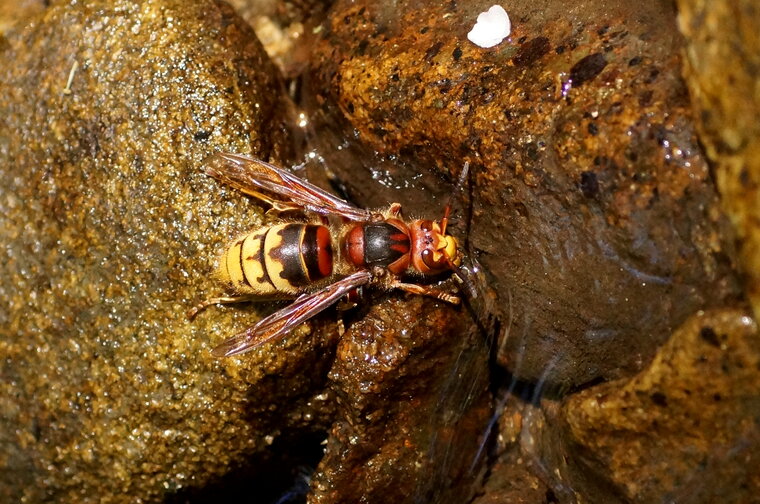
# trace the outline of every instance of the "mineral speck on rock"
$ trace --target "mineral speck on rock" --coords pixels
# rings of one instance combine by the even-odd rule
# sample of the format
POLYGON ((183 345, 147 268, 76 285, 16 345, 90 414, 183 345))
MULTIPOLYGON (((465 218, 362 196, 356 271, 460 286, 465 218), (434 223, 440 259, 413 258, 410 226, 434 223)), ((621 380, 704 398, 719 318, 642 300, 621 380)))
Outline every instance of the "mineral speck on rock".
POLYGON ((508 15, 504 8, 499 5, 494 5, 486 11, 478 15, 476 22, 472 29, 467 35, 467 39, 480 47, 487 48, 496 46, 509 36, 511 29, 511 23, 508 15))

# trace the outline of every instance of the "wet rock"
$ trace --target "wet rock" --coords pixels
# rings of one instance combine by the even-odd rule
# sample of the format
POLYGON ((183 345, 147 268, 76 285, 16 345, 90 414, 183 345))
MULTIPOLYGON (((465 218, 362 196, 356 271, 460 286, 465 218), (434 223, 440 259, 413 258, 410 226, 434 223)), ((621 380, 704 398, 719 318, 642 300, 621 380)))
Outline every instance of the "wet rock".
POLYGON ((390 200, 403 202, 408 213, 437 215, 452 185, 431 172, 431 166, 454 179, 466 159, 472 163, 471 225, 460 222, 457 232, 468 237, 469 255, 485 268, 488 286, 498 295, 492 307, 501 320, 500 363, 527 382, 547 380, 566 389, 639 371, 672 330, 695 311, 740 297, 730 231, 696 137, 686 89, 680 76, 682 41, 674 31, 675 13, 668 3, 581 3, 527 2, 509 4, 513 32, 505 42, 488 51, 469 43, 465 37, 479 13, 491 6, 486 2, 417 4, 337 1, 319 32, 308 76, 318 147, 355 201, 368 206, 383 206, 390 200))
POLYGON ((42 0, 25 0, 20 2, 2 2, 0 5, 0 37, 13 28, 19 21, 43 11, 46 3, 42 0))
MULTIPOLYGON (((251 31, 225 3, 160 1, 93 2, 52 5, 39 17, 7 33, 0 59, 0 261, 4 266, 0 275, 0 453, 0 499, 4 502, 126 502, 162 500, 181 489, 201 486, 255 454, 265 461, 275 458, 266 448, 284 431, 327 429, 330 406, 321 398, 336 334, 328 324, 309 336, 308 327, 243 359, 214 360, 209 348, 253 322, 259 308, 211 309, 189 323, 184 312, 202 297, 220 292, 212 273, 216 256, 226 241, 262 221, 259 207, 200 173, 203 158, 221 148, 284 161, 290 157, 291 141, 284 127, 285 113, 278 75, 251 31)), ((258 487, 263 499, 272 489, 258 487)))
POLYGON ((335 363, 330 373, 331 388, 337 396, 338 410, 328 441, 325 454, 312 481, 312 492, 309 502, 320 503, 387 502, 466 502, 474 493, 481 478, 484 459, 476 457, 491 409, 487 364, 488 352, 485 340, 474 325, 463 323, 467 319, 451 307, 423 298, 391 299, 371 305, 367 314, 352 324, 339 345, 335 363))
MULTIPOLYGON (((292 158, 280 82, 250 30, 224 4, 145 1, 60 5, 0 40, 0 208, 3 272, 0 276, 0 448, 0 501, 177 501, 243 495, 273 501, 282 478, 307 457, 312 464, 327 450, 312 479, 311 502, 403 501, 458 502, 472 495, 490 455, 486 349, 467 312, 427 300, 375 293, 365 308, 344 315, 349 328, 335 353, 339 332, 325 315, 284 339, 238 359, 212 360, 208 349, 274 307, 213 308, 188 324, 183 313, 195 300, 220 292, 211 275, 214 259, 226 240, 263 222, 259 205, 199 174, 203 157, 218 149, 254 153, 287 165, 292 158)), ((731 238, 694 133, 685 89, 679 75, 681 40, 673 33, 674 13, 667 4, 534 3, 508 5, 514 28, 512 37, 492 50, 478 49, 465 39, 475 19, 491 3, 340 3, 325 24, 297 33, 317 35, 308 91, 318 150, 335 173, 334 188, 371 207, 400 200, 408 214, 439 216, 464 159, 472 163, 473 178, 459 214, 472 205, 472 220, 455 225, 487 276, 473 311, 495 312, 501 320, 501 363, 519 378, 564 389, 591 381, 641 370, 675 328, 694 311, 740 297, 731 238)), ((756 491, 753 368, 750 325, 742 311, 701 314, 714 331, 702 331, 690 320, 642 374, 569 397, 563 407, 544 398, 540 408, 511 405, 502 416, 499 431, 504 438, 481 499, 532 502, 661 498, 709 501, 713 491, 741 499, 756 491), (612 411, 598 406, 599 391, 611 398, 612 411), (619 444, 617 424, 631 436, 619 444)), ((303 470, 290 492, 305 493, 310 471, 303 470)), ((302 61, 274 42, 285 66, 302 61)), ((732 214, 749 222, 751 198, 732 214)), ((737 181, 752 181, 753 171, 739 171, 737 181)))
POLYGON ((679 2, 679 26, 686 39, 685 73, 700 128, 700 138, 715 166, 716 181, 723 197, 722 204, 731 217, 737 234, 747 294, 751 298, 756 318, 760 313, 760 192, 760 93, 757 83, 760 78, 760 13, 752 0, 733 2, 701 2, 684 0, 679 2))
POLYGON ((285 77, 296 77, 303 69, 307 63, 309 55, 308 46, 300 43, 306 31, 311 29, 316 22, 324 17, 328 2, 324 0, 231 0, 230 3, 238 14, 253 28, 267 53, 285 77))
POLYGON ((489 476, 479 497, 474 500, 474 504, 484 504, 510 502, 525 504, 548 502, 558 502, 555 491, 548 483, 552 483, 552 476, 535 455, 539 450, 535 449, 533 433, 541 431, 536 427, 543 425, 543 416, 540 410, 529 402, 524 401, 512 394, 505 394, 502 404, 497 405, 498 422, 496 428, 495 453, 491 454, 484 450, 482 456, 493 456, 494 460, 489 467, 489 476))
POLYGON ((517 452, 513 451, 497 461, 491 468, 492 476, 488 481, 481 496, 474 500, 472 504, 501 504, 507 502, 511 504, 536 504, 550 502, 556 502, 552 490, 545 485, 535 474, 535 470, 525 458, 519 456, 517 452))
POLYGON ((566 460, 570 466, 565 474, 576 491, 591 497, 590 502, 650 503, 664 500, 695 503, 720 502, 754 502, 760 488, 760 474, 757 447, 760 434, 760 405, 756 387, 760 380, 760 354, 757 346, 758 326, 744 310, 723 309, 697 314, 686 321, 660 350, 650 365, 631 380, 606 383, 568 397, 560 413, 566 460))

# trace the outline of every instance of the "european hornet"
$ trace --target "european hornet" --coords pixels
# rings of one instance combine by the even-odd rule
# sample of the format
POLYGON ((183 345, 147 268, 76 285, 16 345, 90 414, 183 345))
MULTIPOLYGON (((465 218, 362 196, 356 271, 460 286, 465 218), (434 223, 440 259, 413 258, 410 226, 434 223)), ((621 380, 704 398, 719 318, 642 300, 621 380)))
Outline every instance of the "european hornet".
MULTIPOLYGON (((401 216, 401 204, 393 203, 384 211, 373 211, 356 207, 285 171, 261 160, 233 153, 218 153, 211 157, 204 169, 208 175, 266 203, 276 212, 298 211, 313 214, 312 218, 263 226, 235 239, 227 248, 219 260, 218 275, 233 296, 209 298, 188 312, 190 320, 200 311, 213 304, 245 302, 267 298, 295 298, 292 304, 262 319, 254 325, 228 339, 212 351, 215 356, 229 356, 244 353, 280 336, 366 285, 430 296, 456 305, 460 301, 457 295, 424 285, 401 281, 406 276, 433 276, 448 271, 457 271, 462 258, 457 240, 446 232, 451 205, 447 204, 441 222, 425 219, 406 221, 401 216), (331 223, 329 217, 338 217, 341 222, 331 223)), ((459 180, 464 181, 468 168, 466 163, 459 180)))

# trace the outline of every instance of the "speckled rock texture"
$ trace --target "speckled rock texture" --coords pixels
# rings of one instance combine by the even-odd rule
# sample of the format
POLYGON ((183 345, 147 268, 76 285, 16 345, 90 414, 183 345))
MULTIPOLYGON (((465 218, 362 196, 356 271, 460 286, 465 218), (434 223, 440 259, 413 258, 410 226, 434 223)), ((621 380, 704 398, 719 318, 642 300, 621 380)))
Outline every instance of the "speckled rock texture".
POLYGON ((758 435, 760 431, 760 396, 756 393, 760 373, 757 324, 747 310, 725 309, 698 313, 688 319, 659 350, 652 362, 634 377, 601 384, 562 398, 536 390, 506 395, 499 401, 498 434, 491 470, 478 504, 497 502, 640 503, 665 502, 711 503, 716 502, 741 503, 757 502, 760 473, 757 457, 758 435))
MULTIPOLYGON (((212 274, 216 256, 229 239, 263 222, 260 206, 200 173, 204 157, 218 149, 250 153, 285 164, 292 158, 293 140, 286 127, 291 114, 278 74, 251 30, 223 2, 143 2, 57 3, 8 34, 2 57, 3 112, 0 127, 2 229, 4 274, 0 280, 3 368, 0 500, 28 502, 143 502, 196 500, 250 493, 253 484, 262 503, 287 493, 292 477, 309 478, 298 466, 316 463, 329 430, 328 453, 349 454, 361 468, 369 452, 381 452, 363 465, 378 468, 377 486, 388 489, 401 477, 421 495, 470 495, 478 467, 469 460, 444 461, 451 446, 473 454, 489 410, 487 355, 481 337, 451 308, 427 301, 394 305, 391 314, 409 318, 409 336, 369 313, 360 335, 364 344, 383 351, 376 362, 343 350, 329 379, 339 333, 334 314, 239 359, 213 360, 208 349, 255 320, 258 307, 245 306, 205 312, 190 324, 185 311, 201 298, 219 293, 212 274), (474 368, 478 377, 462 394, 440 392, 456 384, 457 370, 474 368), (369 392, 373 410, 406 400, 399 412, 373 416, 357 406, 369 392), (396 364, 401 377, 362 376, 396 364), (442 460, 439 477, 420 485, 436 460, 442 460), (350 428, 358 429, 350 442, 342 435, 350 428), (423 366, 406 369, 405 359, 423 366), (403 386, 411 379, 417 384, 412 391, 403 386), (354 438, 363 440, 357 456, 354 438)), ((323 502, 381 489, 368 481, 350 492, 341 486, 336 463, 330 457, 313 478, 324 483, 323 502)))
POLYGON ((600 482, 611 487, 615 502, 647 503, 665 501, 702 503, 711 502, 739 503, 756 502, 760 487, 760 456, 757 449, 760 430, 760 397, 756 389, 760 376, 760 355, 757 350, 758 326, 747 312, 723 310, 696 314, 675 332, 648 368, 629 381, 598 386, 568 398, 563 406, 567 432, 565 439, 573 453, 585 453, 584 457, 574 456, 569 462, 578 495, 597 495, 600 482))
POLYGON ((418 170, 420 165, 438 166, 443 174, 455 177, 466 159, 473 165, 470 227, 459 227, 468 237, 470 256, 480 262, 497 297, 493 306, 503 322, 498 360, 514 374, 529 381, 544 379, 566 388, 634 372, 647 362, 670 332, 696 310, 733 301, 740 296, 731 231, 719 205, 706 160, 697 141, 687 90, 680 76, 682 42, 676 29, 673 5, 662 3, 607 2, 602 10, 596 2, 522 2, 509 5, 513 34, 497 47, 485 51, 465 39, 477 14, 491 6, 488 2, 399 2, 393 3, 337 1, 320 33, 308 76, 325 125, 348 123, 362 143, 386 158, 385 166, 367 157, 364 179, 339 172, 347 163, 333 163, 356 200, 375 205, 411 181, 409 197, 425 213, 439 204, 451 186, 418 170), (438 202, 411 195, 437 185, 438 202))
POLYGON ((465 36, 489 2, 245 1, 217 1, 27 1, 0 9, 0 271, 0 502, 216 502, 220 500, 272 503, 477 502, 561 503, 748 502, 757 501, 760 390, 757 306, 756 48, 760 22, 750 4, 669 2, 515 2, 505 5, 514 27, 511 36, 491 50, 474 46, 465 36), (282 305, 269 303, 211 307, 190 323, 184 313, 199 300, 222 293, 213 273, 217 256, 231 238, 274 219, 262 205, 202 174, 203 159, 217 150, 250 153, 285 167, 311 160, 294 172, 367 208, 402 202, 406 216, 440 217, 465 160, 472 174, 455 198, 451 227, 466 249, 464 307, 396 293, 372 292, 352 311, 328 310, 288 336, 240 357, 214 360, 209 349, 282 305))
MULTIPOLYGON (((400 192, 418 213, 431 213, 446 197, 451 184, 419 169, 419 165, 436 166, 451 181, 466 159, 472 164, 471 221, 458 224, 468 238, 469 253, 483 266, 495 298, 488 301, 501 320, 499 359, 525 400, 540 403, 523 421, 514 440, 498 449, 481 498, 485 502, 649 502, 670 497, 708 503, 724 495, 736 502, 752 500, 754 473, 743 465, 756 443, 758 407, 750 391, 759 378, 739 365, 720 372, 724 392, 740 380, 748 397, 716 406, 718 414, 701 419, 700 403, 672 401, 653 410, 625 391, 637 384, 620 379, 607 387, 621 395, 619 411, 636 410, 645 440, 607 431, 614 422, 603 408, 594 415, 563 392, 595 380, 625 376, 642 369, 655 373, 674 390, 710 389, 717 377, 699 371, 682 377, 679 366, 658 365, 671 349, 660 345, 691 331, 695 314, 713 306, 709 317, 738 320, 746 329, 741 349, 724 358, 753 361, 759 354, 751 344, 753 323, 746 313, 733 232, 723 212, 706 158, 697 139, 696 121, 681 72, 684 43, 677 32, 674 4, 620 4, 531 2, 508 6, 514 32, 503 44, 487 52, 466 43, 464 35, 487 3, 401 3, 337 2, 316 38, 316 51, 307 74, 320 141, 336 150, 321 149, 355 200, 373 206, 400 192), (658 427, 662 415, 681 422, 682 431, 658 427), (715 434, 726 443, 703 442, 691 457, 690 438, 709 440, 715 434), (330 130, 351 131, 360 142, 343 142, 330 130), (513 485, 509 475, 522 473, 526 485, 513 485), (656 455, 654 446, 673 447, 656 455), (356 169, 365 169, 366 177, 356 178, 356 169), (732 433, 732 425, 744 426, 739 434, 732 433), (540 400, 546 388, 555 396, 540 400), (559 427, 574 421, 577 430, 559 427), (607 457, 615 445, 615 459, 607 457)), ((495 414, 508 417, 525 406, 500 407, 495 414)), ((496 424, 497 439, 505 434, 503 425, 496 424)), ((664 392, 658 388, 651 391, 657 401, 664 392)))
POLYGON ((283 125, 286 114, 276 73, 251 31, 225 4, 214 2, 123 2, 58 3, 7 36, 7 45, 0 55, 2 110, 0 117, 0 230, 2 273, 0 280, 1 375, 0 498, 3 502, 126 502, 158 500, 182 487, 202 485, 251 453, 264 453, 268 437, 287 427, 304 424, 302 409, 318 417, 310 396, 320 392, 324 371, 284 357, 287 347, 299 347, 308 355, 324 352, 328 338, 292 339, 278 349, 241 362, 211 360, 208 349, 255 316, 248 310, 219 313, 190 325, 183 314, 192 303, 215 288, 209 277, 217 251, 227 239, 259 221, 259 210, 200 174, 201 159, 219 147, 279 158, 290 152, 290 138, 283 125))
POLYGON ((714 163, 716 183, 723 196, 722 202, 734 224, 738 240, 746 291, 753 305, 755 316, 760 315, 760 121, 760 88, 757 84, 760 78, 760 11, 753 0, 711 2, 695 0, 680 0, 679 5, 679 26, 687 41, 684 68, 701 134, 708 155, 714 163))

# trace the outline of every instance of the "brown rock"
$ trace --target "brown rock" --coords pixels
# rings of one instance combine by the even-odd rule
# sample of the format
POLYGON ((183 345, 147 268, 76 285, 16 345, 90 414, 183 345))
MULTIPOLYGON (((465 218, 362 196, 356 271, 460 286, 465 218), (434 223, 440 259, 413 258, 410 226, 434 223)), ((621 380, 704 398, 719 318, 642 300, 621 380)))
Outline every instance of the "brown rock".
POLYGON ((705 2, 690 0, 680 0, 679 5, 679 26, 687 41, 686 49, 685 72, 696 115, 699 119, 700 136, 715 167, 716 181, 723 197, 722 203, 733 222, 736 231, 741 257, 741 266, 746 276, 746 291, 752 303, 756 318, 760 313, 760 120, 760 88, 756 85, 760 78, 760 13, 753 0, 705 2))
POLYGON ((14 25, 18 24, 22 20, 43 11, 46 6, 44 0, 22 0, 18 2, 4 2, 0 3, 0 40, 2 40, 2 36, 8 31, 13 29, 14 25))
POLYGON ((760 405, 757 398, 757 385, 760 381, 760 355, 757 344, 758 332, 756 323, 743 311, 726 309, 697 314, 677 330, 646 369, 629 381, 614 382, 594 387, 568 398, 563 407, 566 433, 564 439, 573 487, 582 494, 594 496, 589 502, 616 502, 645 503, 666 500, 695 503, 720 502, 754 502, 760 490, 760 474, 757 447, 760 430, 760 405), (607 497, 601 497, 598 488, 607 486, 607 497))
POLYGON ((521 457, 514 450, 498 460, 491 468, 492 476, 488 481, 481 495, 474 500, 472 504, 536 504, 550 502, 556 502, 553 492, 535 475, 536 470, 526 458, 521 457))
POLYGON ((4 502, 126 502, 162 500, 179 489, 203 485, 255 453, 266 460, 266 448, 281 430, 324 427, 329 405, 310 398, 322 391, 331 347, 329 337, 305 337, 306 329, 245 359, 213 360, 208 349, 256 319, 250 309, 211 310, 189 324, 184 312, 201 297, 220 291, 211 275, 217 253, 228 239, 260 222, 260 213, 239 193, 222 187, 199 171, 203 157, 220 148, 280 159, 290 156, 290 139, 285 130, 280 80, 251 31, 223 2, 143 1, 94 2, 51 6, 40 16, 8 33, 0 63, 0 263, 0 353, 2 361, 0 388, 0 499, 4 502))
POLYGON ((324 17, 329 2, 325 0, 229 0, 230 4, 235 10, 255 31, 265 50, 284 76, 295 78, 304 68, 309 56, 309 47, 301 42, 304 37, 306 30, 311 30, 316 23, 324 17))
MULTIPOLYGON (((536 445, 543 442, 541 434, 545 427, 544 416, 539 408, 511 394, 507 394, 503 404, 496 405, 498 417, 495 458, 489 468, 489 477, 485 483, 480 496, 474 500, 474 504, 494 504, 506 502, 522 504, 536 504, 546 502, 563 502, 567 500, 561 486, 554 481, 554 477, 536 455, 543 450, 536 445)), ((485 457, 493 455, 484 451, 481 456, 485 457)))
POLYGON ((391 10, 383 3, 338 1, 320 33, 309 75, 323 141, 334 149, 341 135, 329 132, 354 130, 358 141, 378 155, 359 157, 360 148, 343 143, 332 164, 358 202, 377 206, 392 198, 411 203, 409 210, 432 216, 451 187, 424 170, 437 165, 444 174, 456 175, 465 158, 473 164, 472 225, 458 231, 467 235, 470 255, 482 265, 497 297, 493 307, 502 321, 500 361, 513 373, 529 381, 546 380, 567 388, 640 370, 671 330, 697 309, 718 305, 739 295, 728 223, 721 213, 709 171, 695 136, 688 97, 680 75, 681 41, 673 30, 675 12, 666 4, 636 3, 574 3, 569 12, 565 3, 527 2, 509 5, 514 31, 504 43, 486 51, 464 38, 479 13, 491 4, 439 2, 397 5, 391 10))
MULTIPOLYGON (((7 267, 0 276, 0 468, 0 501, 181 501, 242 494, 270 501, 301 462, 317 463, 323 432, 329 432, 324 456, 312 478, 311 502, 460 502, 472 497, 490 460, 487 343, 463 310, 396 294, 371 294, 366 306, 344 316, 350 327, 336 350, 337 332, 329 315, 241 359, 211 360, 208 348, 256 320, 253 307, 212 309, 190 324, 183 317, 188 305, 219 290, 211 275, 215 256, 226 240, 263 222, 259 206, 200 174, 203 157, 221 148, 286 162, 293 158, 280 80, 251 31, 223 3, 156 1, 54 5, 27 25, 8 30, 0 41, 0 259, 7 267)), ((326 24, 297 33, 317 36, 305 95, 311 103, 316 147, 355 202, 377 207, 399 200, 408 214, 438 217, 464 160, 472 163, 471 222, 457 224, 474 260, 486 268, 473 309, 500 317, 500 362, 538 398, 546 382, 560 390, 645 369, 631 381, 619 380, 558 401, 544 398, 539 407, 510 402, 498 427, 502 438, 480 502, 650 501, 667 497, 689 502, 745 502, 757 492, 757 439, 755 327, 743 311, 715 310, 688 320, 646 367, 672 330, 700 308, 724 306, 742 295, 734 268, 733 241, 692 126, 694 120, 679 73, 682 42, 673 31, 675 13, 668 4, 529 3, 509 5, 513 35, 491 51, 471 45, 465 35, 488 2, 400 4, 337 1, 326 24)), ((699 58, 716 36, 688 4, 681 28, 689 36, 692 79, 709 151, 721 168, 718 178, 739 229, 744 270, 752 272, 754 239, 751 72, 714 72, 717 60, 699 58), (738 79, 745 99, 712 103, 724 79, 738 79), (736 115, 744 121, 739 131, 729 128, 736 115)), ((302 57, 274 44, 284 68, 297 69, 302 57)), ((277 8, 268 15, 284 23, 301 19, 277 8)), ((739 46, 755 47, 738 22, 739 46)), ((307 471, 302 472, 297 491, 306 492, 307 471)), ((725 61, 751 61, 741 52, 725 61)))
POLYGON ((464 324, 465 318, 450 307, 424 298, 412 298, 406 301, 395 299, 373 304, 366 315, 354 323, 342 339, 330 374, 331 388, 338 397, 337 419, 331 430, 325 454, 314 477, 309 502, 325 504, 363 502, 465 502, 471 498, 481 478, 484 459, 475 458, 491 409, 487 367, 488 351, 483 337, 474 325, 464 324))

